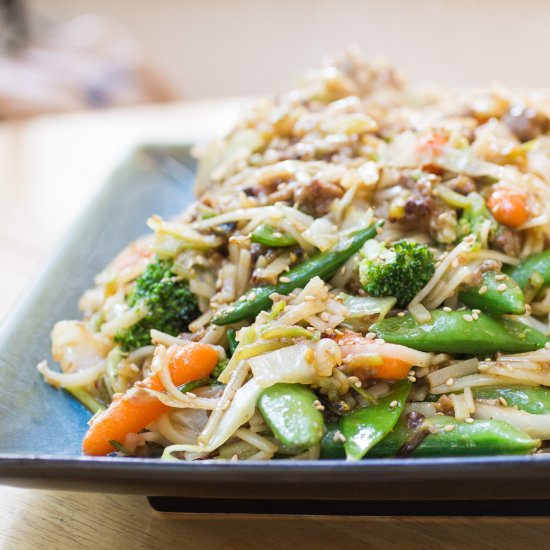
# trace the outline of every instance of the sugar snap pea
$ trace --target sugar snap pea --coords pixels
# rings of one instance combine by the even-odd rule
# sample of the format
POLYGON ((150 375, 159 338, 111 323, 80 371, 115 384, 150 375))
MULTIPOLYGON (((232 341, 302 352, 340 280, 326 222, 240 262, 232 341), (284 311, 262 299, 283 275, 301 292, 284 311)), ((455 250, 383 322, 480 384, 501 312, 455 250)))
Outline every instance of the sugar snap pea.
POLYGON ((340 423, 340 430, 345 438, 344 447, 348 460, 359 460, 394 427, 402 413, 406 400, 411 388, 411 384, 407 379, 396 384, 389 394, 379 399, 375 405, 370 405, 357 410, 348 415, 341 418, 340 423))
POLYGON ((226 334, 227 334, 229 353, 231 357, 237 347, 238 343, 236 339, 236 333, 235 329, 231 328, 229 328, 226 334))
POLYGON ((322 439, 321 444, 320 459, 341 459, 346 457, 343 443, 338 436, 339 432, 339 422, 331 422, 326 425, 326 431, 322 439))
POLYGON ((278 383, 265 389, 260 396, 258 403, 258 408, 277 440, 287 447, 294 449, 306 449, 318 444, 322 439, 324 428, 324 421, 322 413, 314 405, 317 398, 315 394, 309 387, 299 384, 278 383))
MULTIPOLYGON (((419 429, 428 429, 428 434, 411 453, 412 457, 475 456, 513 454, 527 454, 535 450, 540 444, 540 440, 531 438, 523 432, 505 422, 496 420, 475 420, 469 423, 445 416, 434 416, 424 420, 419 429)), ((412 433, 403 418, 394 430, 368 452, 367 458, 376 458, 396 456, 412 433)))
POLYGON ((250 236, 251 241, 257 243, 270 247, 287 247, 296 244, 296 239, 291 235, 289 233, 283 232, 267 224, 262 224, 253 230, 250 236))
POLYGON ((492 271, 489 271, 482 274, 482 282, 478 285, 467 288, 459 294, 459 298, 462 303, 472 308, 477 308, 488 313, 497 315, 506 314, 511 314, 520 315, 525 313, 525 303, 523 291, 515 281, 509 276, 492 271))
POLYGON ((518 385, 510 385, 512 386, 494 387, 491 386, 472 388, 473 395, 475 399, 494 399, 498 400, 502 397, 508 405, 532 414, 550 414, 550 389, 545 387, 528 386, 518 385))
POLYGON ((530 256, 524 260, 518 265, 514 267, 508 267, 504 269, 518 284, 523 289, 525 289, 528 283, 530 278, 534 272, 538 272, 543 278, 545 285, 550 285, 550 250, 546 250, 546 251, 530 256))
POLYGON ((292 269, 282 277, 277 284, 253 288, 230 306, 220 311, 214 318, 212 322, 217 325, 225 325, 235 323, 255 316, 263 310, 271 308, 271 301, 269 297, 272 293, 287 294, 296 288, 303 288, 312 277, 318 276, 325 280, 329 278, 354 254, 361 248, 366 241, 374 237, 377 229, 383 223, 379 222, 356 232, 347 238, 342 239, 334 248, 316 255, 292 269))
POLYGON ((433 310, 431 322, 419 323, 409 314, 403 317, 386 318, 374 324, 371 328, 379 337, 390 343, 404 345, 422 351, 458 354, 465 353, 473 355, 493 354, 499 351, 512 353, 532 351, 542 348, 550 340, 544 334, 520 322, 503 317, 492 317, 483 313, 475 315, 470 310, 457 310, 451 311, 433 310))

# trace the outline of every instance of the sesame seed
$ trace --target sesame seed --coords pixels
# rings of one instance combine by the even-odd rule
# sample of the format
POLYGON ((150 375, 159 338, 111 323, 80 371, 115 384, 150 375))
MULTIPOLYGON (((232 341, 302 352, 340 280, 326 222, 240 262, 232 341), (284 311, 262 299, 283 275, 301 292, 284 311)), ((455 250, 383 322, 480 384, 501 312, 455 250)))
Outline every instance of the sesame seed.
POLYGON ((231 462, 235 462, 239 461, 239 458, 237 454, 235 454, 230 458, 231 462))
POLYGON ((407 379, 412 383, 416 382, 417 380, 415 376, 408 376, 407 379))
POLYGON ((403 317, 405 316, 405 312, 401 312, 403 311, 397 313, 398 318, 399 317, 403 317))
POLYGON ((415 372, 414 370, 410 370, 408 374, 410 376, 415 376, 415 372))
POLYGON ((248 297, 248 301, 252 301, 255 300, 256 296, 256 293, 255 292, 251 292, 248 297))
POLYGON ((315 296, 311 295, 306 295, 304 298, 305 301, 314 301, 316 300, 315 296))
POLYGON ((504 274, 499 274, 495 276, 495 280, 498 281, 503 281, 506 277, 506 275, 504 274))
POLYGON ((376 230, 377 234, 379 234, 379 235, 383 233, 383 228, 381 227, 377 227, 376 230))
POLYGON ((466 418, 465 421, 467 423, 473 423, 474 421, 474 419, 472 418, 466 418))
POLYGON ((463 314, 463 319, 467 322, 472 322, 473 320, 473 319, 472 315, 466 314, 464 316, 463 314))
POLYGON ((282 237, 282 233, 278 231, 277 231, 273 233, 273 236, 277 238, 281 238, 282 237))
POLYGON ((376 333, 372 332, 370 332, 366 334, 366 338, 369 339, 373 339, 377 337, 376 333))
POLYGON ((345 442, 346 440, 345 436, 339 431, 336 431, 333 437, 333 441, 338 441, 345 442))
POLYGON ((361 388, 362 387, 362 383, 359 379, 358 381, 354 383, 354 386, 358 388, 361 388))
POLYGON ((499 292, 504 292, 507 288, 506 284, 502 283, 498 285, 496 289, 499 292))
POLYGON ((326 334, 329 335, 333 335, 335 330, 330 327, 328 327, 325 331, 326 334))
POLYGON ((185 395, 193 399, 195 399, 197 397, 195 393, 189 391, 185 393, 185 395))
POLYGON ((445 432, 450 432, 454 430, 455 429, 455 425, 450 424, 445 426, 443 428, 445 432))
POLYGON ((474 309, 473 308, 472 313, 476 314, 480 314, 481 312, 482 311, 478 309, 474 309))
POLYGON ((483 286, 479 289, 478 294, 483 295, 481 294, 485 294, 488 290, 488 287, 484 285, 485 286, 483 286))
POLYGON ((288 283, 290 282, 290 278, 289 278, 285 276, 284 277, 280 277, 279 280, 280 282, 284 283, 288 283))
POLYGON ((390 408, 394 408, 398 406, 398 401, 396 400, 394 400, 389 404, 390 408))
POLYGON ((338 336, 341 336, 345 333, 343 332, 342 331, 338 329, 334 329, 334 333, 338 336))
POLYGON ((225 311, 226 312, 228 313, 234 311, 236 307, 230 306, 226 308, 225 311))
POLYGON ((382 345, 383 344, 385 344, 385 340, 384 340, 380 338, 375 338, 374 343, 382 345))
POLYGON ((314 408, 320 411, 324 411, 325 409, 325 408, 319 400, 315 400, 313 404, 314 408))
POLYGON ((447 378, 446 385, 448 386, 452 386, 454 383, 454 378, 449 378, 448 380, 447 378))
POLYGON ((506 406, 504 407, 508 406, 508 404, 505 398, 503 397, 499 397, 499 401, 501 405, 506 406))
POLYGON ((452 310, 453 309, 447 306, 445 306, 444 308, 443 306, 443 311, 447 312, 451 312, 452 310))
POLYGON ((475 313, 473 313, 472 316, 473 320, 478 320, 479 318, 479 314, 475 313))

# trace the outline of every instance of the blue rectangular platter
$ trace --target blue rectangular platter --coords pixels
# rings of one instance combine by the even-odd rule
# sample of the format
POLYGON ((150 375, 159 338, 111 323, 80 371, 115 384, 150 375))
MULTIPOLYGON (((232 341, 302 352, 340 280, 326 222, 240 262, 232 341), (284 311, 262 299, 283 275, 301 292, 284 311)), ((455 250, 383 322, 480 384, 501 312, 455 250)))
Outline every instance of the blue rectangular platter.
POLYGON ((80 294, 93 284, 93 277, 130 241, 147 232, 145 221, 154 212, 169 218, 193 200, 192 185, 195 164, 186 146, 144 146, 135 151, 115 173, 68 234, 15 312, 0 326, 0 373, 4 383, 0 384, 0 483, 18 486, 188 497, 217 498, 359 500, 526 499, 550 499, 550 455, 506 457, 365 460, 356 464, 343 461, 295 461, 247 462, 222 464, 167 462, 149 459, 83 457, 80 448, 90 414, 70 396, 45 384, 36 369, 36 363, 45 358, 52 364, 49 336, 53 324, 60 319, 79 319, 77 304, 80 294))

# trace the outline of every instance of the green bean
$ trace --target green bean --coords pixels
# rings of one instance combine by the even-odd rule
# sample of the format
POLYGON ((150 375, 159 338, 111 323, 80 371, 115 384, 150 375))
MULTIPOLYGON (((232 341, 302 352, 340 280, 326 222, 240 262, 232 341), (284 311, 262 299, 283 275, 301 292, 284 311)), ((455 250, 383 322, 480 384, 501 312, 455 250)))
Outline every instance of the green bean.
MULTIPOLYGON (((443 416, 434 416, 424 420, 422 424, 418 429, 425 429, 428 434, 412 451, 411 456, 416 457, 473 456, 482 456, 512 454, 527 454, 535 450, 540 444, 540 440, 531 438, 523 432, 505 422, 497 420, 474 420, 470 423, 459 421, 451 417, 443 416)), ((376 458, 396 456, 406 443, 414 431, 407 428, 405 419, 399 422, 396 428, 367 454, 367 458, 376 458)))
POLYGON ((213 319, 213 323, 217 325, 225 325, 234 323, 254 317, 263 310, 269 309, 272 303, 269 297, 274 293, 286 295, 296 288, 303 288, 313 277, 318 276, 325 280, 329 278, 354 254, 360 249, 367 240, 375 237, 377 228, 383 224, 379 222, 356 232, 348 238, 343 239, 332 249, 318 254, 306 261, 293 268, 281 278, 277 284, 253 288, 232 305, 219 312, 213 319))
POLYGON ((534 272, 538 272, 542 276, 545 285, 550 285, 550 250, 546 250, 546 251, 530 256, 524 260, 518 265, 514 267, 507 267, 505 270, 518 284, 522 289, 525 289, 528 283, 530 278, 534 272))
POLYGON ((201 379, 195 380, 185 383, 177 388, 184 394, 193 390, 200 387, 212 385, 212 380, 209 378, 205 378, 201 379))
POLYGON ((532 414, 550 414, 550 389, 545 387, 528 386, 520 385, 510 385, 512 386, 492 387, 480 387, 472 388, 473 395, 475 399, 494 399, 498 400, 502 397, 508 405, 532 414))
POLYGON ((538 271, 534 271, 529 278, 527 284, 524 289, 525 302, 530 303, 534 300, 540 291, 545 286, 544 278, 538 271))
POLYGON ((525 302, 523 292, 517 283, 510 277, 504 274, 491 271, 483 273, 481 284, 467 288, 459 294, 460 301, 471 308, 477 308, 488 313, 496 315, 507 314, 511 314, 520 315, 525 313, 525 302))
POLYGON ((477 315, 468 310, 453 311, 433 310, 431 322, 419 323, 409 314, 403 317, 387 318, 374 324, 371 328, 379 337, 390 343, 401 344, 422 351, 477 355, 493 354, 499 351, 511 353, 533 351, 544 347, 549 340, 546 336, 537 330, 520 322, 503 317, 497 318, 481 313, 477 315))
POLYGON ((322 413, 313 405, 317 399, 315 394, 309 387, 299 384, 278 383, 265 389, 260 396, 258 403, 258 407, 265 421, 272 431, 275 438, 288 448, 297 449, 306 449, 319 444, 322 438, 324 429, 324 421, 322 413))
POLYGON ((341 418, 340 423, 340 430, 345 439, 344 448, 348 460, 359 460, 394 427, 402 413, 406 400, 411 388, 411 384, 407 379, 396 384, 389 394, 379 399, 376 405, 367 406, 357 410, 348 415, 341 418))
POLYGON ((296 239, 288 233, 282 232, 275 228, 265 224, 261 224, 250 234, 251 241, 257 243, 270 247, 288 247, 296 244, 296 239))

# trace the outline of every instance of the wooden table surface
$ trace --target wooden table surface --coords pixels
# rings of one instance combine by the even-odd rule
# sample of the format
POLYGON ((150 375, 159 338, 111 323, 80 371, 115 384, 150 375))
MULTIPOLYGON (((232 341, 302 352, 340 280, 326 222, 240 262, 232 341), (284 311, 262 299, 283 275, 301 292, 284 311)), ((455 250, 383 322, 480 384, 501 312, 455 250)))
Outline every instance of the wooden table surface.
MULTIPOLYGON (((0 549, 122 549, 183 548, 218 549, 345 548, 353 546, 364 548, 463 548, 467 546, 493 548, 545 548, 550 546, 550 522, 543 518, 395 518, 389 517, 354 519, 236 519, 230 518, 178 519, 153 513, 144 497, 47 491, 0 487, 0 549)), ((182 103, 168 106, 135 108, 106 112, 42 117, 26 122, 0 124, 0 319, 4 318, 37 271, 39 265, 78 216, 123 155, 133 146, 143 142, 202 141, 229 128, 238 111, 239 100, 182 103)))

